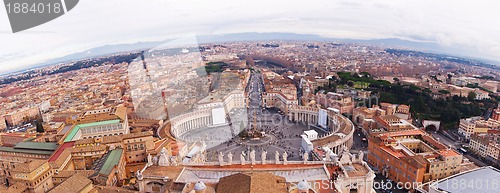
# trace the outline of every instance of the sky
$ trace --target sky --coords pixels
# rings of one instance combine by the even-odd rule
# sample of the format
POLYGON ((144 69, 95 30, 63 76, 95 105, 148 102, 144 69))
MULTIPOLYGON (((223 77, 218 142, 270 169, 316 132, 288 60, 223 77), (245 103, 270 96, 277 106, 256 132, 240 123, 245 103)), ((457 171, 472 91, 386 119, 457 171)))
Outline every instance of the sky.
POLYGON ((42 25, 17 33, 12 33, 5 9, 0 9, 0 74, 11 71, 28 67, 47 60, 105 45, 151 41, 156 41, 193 35, 215 35, 250 32, 278 32, 317 35, 330 38, 367 39, 397 38, 407 40, 436 43, 451 50, 462 50, 456 55, 464 55, 493 60, 500 61, 500 10, 500 1, 490 0, 369 0, 309 0, 305 1, 285 0, 165 0, 81 0, 76 7, 62 16, 42 25))

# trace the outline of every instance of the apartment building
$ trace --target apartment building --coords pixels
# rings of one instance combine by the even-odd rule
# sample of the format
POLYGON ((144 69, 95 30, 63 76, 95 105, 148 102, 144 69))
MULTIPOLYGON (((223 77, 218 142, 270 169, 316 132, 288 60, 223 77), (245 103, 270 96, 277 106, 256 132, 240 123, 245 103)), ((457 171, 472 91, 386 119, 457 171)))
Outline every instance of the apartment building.
POLYGON ((460 165, 462 161, 462 155, 451 149, 438 141, 423 131, 418 130, 409 130, 394 132, 388 132, 379 134, 369 137, 368 156, 368 162, 378 169, 385 176, 397 182, 428 182, 428 181, 442 178, 456 174, 460 172, 460 165))
POLYGON ((484 133, 488 132, 489 129, 500 129, 500 121, 499 121, 492 119, 485 120, 481 117, 471 117, 469 118, 461 119, 460 122, 458 132, 461 135, 466 139, 470 139, 470 136, 473 134, 480 133, 484 133))

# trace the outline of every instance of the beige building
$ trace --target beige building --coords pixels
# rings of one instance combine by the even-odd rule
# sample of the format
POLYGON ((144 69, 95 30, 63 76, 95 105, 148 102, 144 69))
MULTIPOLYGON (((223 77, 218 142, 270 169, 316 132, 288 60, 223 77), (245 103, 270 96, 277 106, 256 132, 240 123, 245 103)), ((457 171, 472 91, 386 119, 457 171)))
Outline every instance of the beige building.
POLYGON ((118 106, 118 107, 99 110, 87 111, 76 120, 76 122, 68 132, 64 136, 61 142, 66 142, 75 141, 80 139, 95 138, 99 138, 107 136, 113 136, 127 134, 131 131, 128 124, 128 118, 125 106, 118 106))
POLYGON ((145 162, 148 154, 156 155, 155 146, 155 139, 152 131, 147 131, 145 132, 131 133, 118 136, 107 136, 100 138, 92 138, 82 139, 75 141, 75 151, 79 149, 84 147, 89 148, 94 148, 99 147, 98 144, 103 147, 106 146, 110 149, 119 148, 123 148, 125 152, 125 158, 128 163, 140 163, 145 162))
POLYGON ((2 116, 0 116, 0 131, 5 130, 7 127, 6 121, 4 117, 2 116))
POLYGON ((471 135, 469 143, 469 147, 471 151, 472 152, 482 157, 495 163, 500 163, 500 143, 499 139, 500 137, 498 133, 494 130, 490 130, 489 132, 485 133, 479 133, 471 135))
POLYGON ((23 163, 35 160, 47 160, 52 154, 57 147, 57 144, 53 143, 46 143, 26 142, 22 142, 13 147, 0 147, 0 184, 8 184, 13 185, 9 181, 13 176, 12 171, 16 166, 16 164, 23 163))
POLYGON ((500 127, 500 121, 492 120, 494 119, 485 120, 481 117, 469 117, 471 118, 461 119, 460 122, 458 132, 460 134, 466 139, 470 139, 470 136, 473 134, 480 133, 484 133, 488 132, 489 129, 495 129, 500 127))
POLYGON ((349 95, 341 94, 330 92, 326 94, 324 94, 320 93, 316 94, 316 102, 322 106, 324 108, 334 108, 339 110, 341 114, 351 114, 354 108, 354 103, 351 96, 349 95))
POLYGON ((18 133, 0 133, 0 145, 3 146, 8 147, 12 147, 16 145, 18 143, 24 141, 28 139, 35 138, 36 134, 18 133))
POLYGON ((24 185, 28 188, 28 192, 33 193, 42 193, 46 192, 52 188, 53 184, 52 179, 53 171, 51 167, 48 162, 40 160, 35 160, 24 163, 15 164, 11 170, 11 176, 9 184, 20 183, 24 185))
POLYGON ((22 109, 15 112, 12 112, 6 115, 4 115, 4 117, 8 125, 13 126, 19 125, 28 120, 36 117, 40 115, 40 112, 38 106, 34 106, 36 107, 31 107, 22 109))
POLYGON ((297 90, 291 79, 282 76, 276 73, 269 71, 264 71, 263 73, 265 91, 262 94, 262 103, 264 107, 269 108, 277 108, 286 114, 288 113, 289 108, 293 105, 297 105, 298 103, 297 94, 297 90))
POLYGON ((154 154, 154 141, 153 132, 142 132, 140 133, 133 133, 127 134, 122 136, 123 140, 124 147, 125 153, 125 158, 128 163, 133 163, 146 162, 148 154, 154 154))

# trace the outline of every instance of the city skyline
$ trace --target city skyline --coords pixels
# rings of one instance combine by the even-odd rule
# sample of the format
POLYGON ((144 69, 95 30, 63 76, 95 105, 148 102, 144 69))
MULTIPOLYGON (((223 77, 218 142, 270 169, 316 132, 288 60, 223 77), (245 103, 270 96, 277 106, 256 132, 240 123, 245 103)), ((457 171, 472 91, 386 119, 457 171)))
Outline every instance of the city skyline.
POLYGON ((266 2, 265 7, 260 6, 259 2, 222 2, 218 3, 151 1, 138 4, 126 1, 114 1, 100 2, 86 1, 80 3, 76 8, 64 16, 46 24, 24 32, 12 34, 4 10, 0 11, 1 30, 0 41, 11 46, 2 48, 0 58, 3 73, 26 68, 54 58, 106 45, 164 40, 189 35, 216 35, 252 32, 312 34, 327 38, 368 39, 376 39, 395 38, 420 42, 435 43, 443 47, 443 50, 453 51, 457 55, 498 60, 500 59, 495 55, 500 50, 500 40, 495 36, 500 28, 495 20, 498 16, 494 9, 496 2, 458 2, 452 1, 428 2, 408 2, 390 1, 359 3, 343 1, 319 1, 306 4, 296 1, 288 2, 266 2), (120 4, 120 9, 112 8, 115 4, 120 4))

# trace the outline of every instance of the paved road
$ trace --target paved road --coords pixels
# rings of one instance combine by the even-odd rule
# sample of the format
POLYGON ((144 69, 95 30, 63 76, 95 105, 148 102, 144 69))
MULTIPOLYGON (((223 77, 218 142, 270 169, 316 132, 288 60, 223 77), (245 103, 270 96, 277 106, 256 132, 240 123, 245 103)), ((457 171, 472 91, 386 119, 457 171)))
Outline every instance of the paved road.
POLYGON ((289 122, 287 118, 276 109, 266 109, 262 107, 262 101, 261 94, 264 90, 261 75, 256 73, 252 73, 247 89, 249 92, 249 98, 248 109, 246 114, 248 119, 248 125, 245 129, 249 131, 253 130, 254 126, 258 131, 263 131, 267 136, 268 140, 252 141, 241 141, 239 137, 237 136, 228 141, 209 149, 207 157, 209 161, 217 161, 218 153, 223 152, 226 156, 230 151, 233 155, 233 160, 238 161, 242 153, 245 157, 245 160, 249 161, 249 152, 253 149, 256 153, 256 160, 260 162, 262 151, 267 151, 267 160, 274 160, 274 155, 277 150, 280 156, 286 151, 289 156, 287 160, 301 160, 301 139, 300 135, 306 130, 310 129, 307 125, 289 122), (254 145, 255 143, 260 145, 254 145))
MULTIPOLYGON (((444 144, 450 146, 455 150, 461 147, 464 143, 460 142, 457 140, 450 139, 450 138, 440 133, 441 132, 430 131, 429 133, 434 137, 444 144)), ((475 163, 477 165, 481 167, 484 166, 485 166, 489 165, 480 160, 471 156, 472 155, 467 154, 463 154, 463 156, 467 158, 471 161, 475 163)))
POLYGON ((368 144, 366 138, 366 136, 364 134, 360 129, 356 129, 353 136, 353 145, 352 150, 367 150, 368 144), (364 139, 366 140, 363 140, 364 139))

